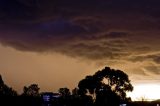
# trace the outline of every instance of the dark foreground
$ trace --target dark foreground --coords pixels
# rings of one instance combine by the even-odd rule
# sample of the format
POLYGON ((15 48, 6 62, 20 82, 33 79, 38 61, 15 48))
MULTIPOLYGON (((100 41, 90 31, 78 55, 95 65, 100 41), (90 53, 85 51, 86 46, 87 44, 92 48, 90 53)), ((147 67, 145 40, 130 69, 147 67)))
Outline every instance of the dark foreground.
MULTIPOLYGON (((72 103, 70 102, 65 102, 65 103, 62 101, 63 102, 59 101, 53 101, 49 103, 45 102, 43 102, 42 98, 26 97, 0 97, 0 106, 96 106, 98 105, 93 104, 81 103, 76 102, 78 103, 72 101, 72 103)), ((160 106, 160 101, 154 101, 150 102, 144 101, 143 102, 141 101, 137 102, 130 102, 117 105, 118 106, 160 106)), ((112 104, 108 105, 106 106, 116 106, 114 105, 110 105, 112 104)), ((101 105, 99 104, 98 106, 104 106, 103 104, 101 105)))

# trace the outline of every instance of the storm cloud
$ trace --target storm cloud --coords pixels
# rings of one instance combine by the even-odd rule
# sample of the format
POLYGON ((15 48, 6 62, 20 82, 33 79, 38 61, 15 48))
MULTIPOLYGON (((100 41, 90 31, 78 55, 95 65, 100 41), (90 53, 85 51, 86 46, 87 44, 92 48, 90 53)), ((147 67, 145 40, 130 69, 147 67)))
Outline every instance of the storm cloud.
MULTIPOLYGON (((0 42, 2 45, 12 47, 18 50, 24 51, 39 52, 37 53, 50 52, 48 53, 57 52, 69 56, 73 57, 86 59, 98 61, 115 61, 119 60, 121 61, 138 62, 142 62, 146 61, 153 62, 156 64, 160 63, 159 55, 160 53, 160 30, 159 32, 160 24, 160 16, 159 14, 160 10, 159 6, 160 2, 159 0, 140 0, 142 1, 136 0, 132 1, 124 0, 100 0, 75 0, 77 1, 71 0, 46 0, 48 1, 40 0, 0 0, 0 42)), ((158 68, 151 66, 144 66, 145 69, 155 70, 154 74, 159 74, 158 68)))

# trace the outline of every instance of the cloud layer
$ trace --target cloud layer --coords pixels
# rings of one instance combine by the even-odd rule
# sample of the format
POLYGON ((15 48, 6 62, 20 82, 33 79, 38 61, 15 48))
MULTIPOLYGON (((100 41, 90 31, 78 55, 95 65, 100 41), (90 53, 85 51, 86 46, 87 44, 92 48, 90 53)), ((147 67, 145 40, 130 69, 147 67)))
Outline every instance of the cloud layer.
POLYGON ((140 0, 142 1, 136 0, 132 1, 124 0, 118 0, 120 1, 112 0, 87 0, 71 0, 67 1, 63 0, 46 0, 48 1, 40 0, 0 0, 0 43, 3 45, 12 47, 18 50, 26 51, 39 52, 37 53, 46 52, 50 52, 48 53, 56 52, 67 55, 73 57, 86 59, 88 60, 101 61, 109 63, 115 63, 115 65, 117 61, 125 61, 125 63, 132 62, 130 63, 146 62, 138 69, 142 71, 136 73, 147 75, 145 73, 159 74, 160 64, 160 44, 159 46, 160 38, 160 16, 159 14, 160 10, 159 6, 160 2, 159 0, 140 0))

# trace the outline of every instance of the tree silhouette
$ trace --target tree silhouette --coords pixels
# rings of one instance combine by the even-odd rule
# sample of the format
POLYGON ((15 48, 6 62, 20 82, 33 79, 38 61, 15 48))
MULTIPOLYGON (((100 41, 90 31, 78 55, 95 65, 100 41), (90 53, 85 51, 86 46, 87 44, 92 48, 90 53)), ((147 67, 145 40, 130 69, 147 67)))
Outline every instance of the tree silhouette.
POLYGON ((18 95, 17 92, 10 87, 7 86, 4 82, 1 75, 0 76, 0 96, 17 96, 18 95))
POLYGON ((78 94, 79 89, 78 88, 74 88, 72 91, 72 95, 74 96, 78 96, 79 92, 78 94))
POLYGON ((23 89, 23 94, 21 95, 26 96, 39 96, 39 92, 40 88, 39 89, 38 84, 31 84, 31 85, 27 87, 25 85, 23 89))
POLYGON ((70 90, 67 88, 59 88, 58 92, 64 97, 70 96, 71 94, 70 90))
POLYGON ((100 71, 96 72, 94 75, 90 76, 86 76, 86 78, 81 80, 78 85, 79 89, 79 94, 82 95, 90 94, 94 98, 96 103, 100 102, 102 106, 102 103, 107 102, 103 105, 109 105, 109 101, 110 102, 113 100, 118 102, 119 101, 125 101, 127 100, 126 93, 127 91, 131 91, 133 90, 133 86, 131 84, 127 74, 126 75, 123 71, 119 70, 110 69, 109 67, 106 67, 100 71))
POLYGON ((71 93, 69 89, 65 87, 66 88, 59 88, 58 92, 62 95, 61 96, 60 99, 59 97, 61 105, 68 106, 70 106, 71 98, 71 93))

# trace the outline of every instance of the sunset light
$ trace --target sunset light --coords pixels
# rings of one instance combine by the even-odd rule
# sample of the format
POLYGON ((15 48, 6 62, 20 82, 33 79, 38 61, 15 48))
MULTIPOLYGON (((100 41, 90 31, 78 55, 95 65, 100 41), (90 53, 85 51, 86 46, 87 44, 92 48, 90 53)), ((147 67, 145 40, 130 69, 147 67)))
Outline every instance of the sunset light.
POLYGON ((154 84, 142 84, 140 85, 135 85, 134 88, 133 92, 128 93, 128 97, 129 95, 131 97, 133 101, 151 101, 160 99, 160 85, 154 84))

